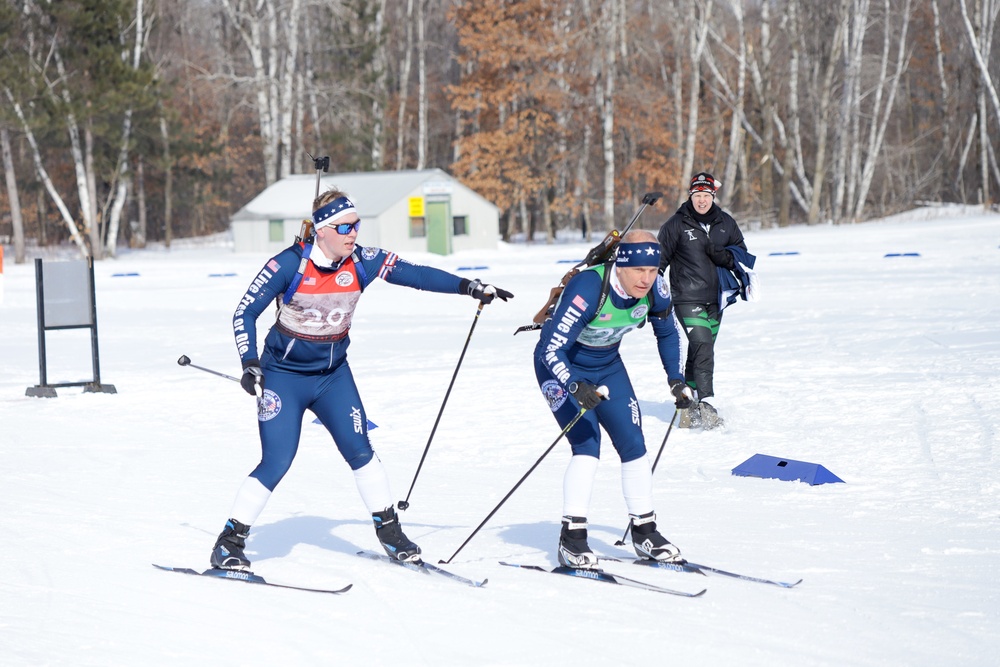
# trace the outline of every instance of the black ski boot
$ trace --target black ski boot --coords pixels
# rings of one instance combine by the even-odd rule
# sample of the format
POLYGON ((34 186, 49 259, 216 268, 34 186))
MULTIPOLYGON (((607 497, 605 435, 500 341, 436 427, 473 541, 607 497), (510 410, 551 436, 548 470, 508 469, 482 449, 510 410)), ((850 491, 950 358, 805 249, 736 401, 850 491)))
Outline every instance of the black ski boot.
POLYGON ((598 565, 598 559, 589 546, 587 540, 587 519, 583 517, 563 516, 558 551, 558 560, 561 566, 578 569, 595 569, 598 565))
POLYGON ((248 536, 250 527, 231 518, 227 522, 225 528, 218 538, 210 557, 210 562, 213 568, 219 569, 244 571, 249 572, 251 563, 244 554, 245 542, 248 536))
POLYGON ((407 538, 401 529, 394 506, 372 515, 378 539, 390 558, 402 561, 419 562, 421 551, 420 547, 407 538))
POLYGON ((644 559, 671 562, 682 561, 683 559, 678 548, 667 540, 657 531, 654 511, 641 515, 630 514, 631 524, 631 531, 634 549, 639 558, 644 559))

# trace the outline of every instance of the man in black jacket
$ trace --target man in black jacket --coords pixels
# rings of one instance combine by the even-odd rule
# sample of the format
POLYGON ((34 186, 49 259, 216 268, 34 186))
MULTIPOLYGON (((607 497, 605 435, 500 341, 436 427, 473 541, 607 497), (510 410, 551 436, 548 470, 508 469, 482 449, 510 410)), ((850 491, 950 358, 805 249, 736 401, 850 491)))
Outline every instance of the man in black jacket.
POLYGON ((715 408, 704 400, 713 396, 714 348, 721 319, 718 268, 732 269, 734 265, 733 255, 724 248, 734 245, 746 250, 742 233, 734 219, 714 202, 720 184, 710 173, 700 172, 691 179, 689 198, 660 228, 658 238, 661 248, 660 273, 669 268, 669 286, 675 314, 687 336, 688 344, 685 373, 688 382, 696 391, 697 403, 682 412, 678 426, 682 428, 699 427, 710 429, 723 424, 715 408))

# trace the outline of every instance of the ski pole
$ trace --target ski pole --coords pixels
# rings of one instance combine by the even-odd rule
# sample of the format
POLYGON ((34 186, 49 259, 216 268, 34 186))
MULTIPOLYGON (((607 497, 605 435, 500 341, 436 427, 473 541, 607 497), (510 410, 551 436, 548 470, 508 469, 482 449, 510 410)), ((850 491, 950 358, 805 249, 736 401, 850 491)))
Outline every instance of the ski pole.
MULTIPOLYGON (((449 564, 452 560, 468 543, 511 496, 565 435, 571 430, 587 411, 584 407, 579 412, 567 425, 553 442, 514 486, 504 497, 500 502, 475 529, 469 536, 448 559, 439 561, 442 564, 449 564)), ((608 394, 607 387, 601 386, 597 389, 602 396, 606 398, 608 394)))
POLYGON ((473 333, 479 318, 483 310, 485 304, 480 302, 459 359, 446 392, 423 452, 405 500, 401 500, 397 504, 399 510, 406 510, 409 506, 409 499, 423 465, 442 415, 468 347, 473 333))
POLYGON ((178 360, 177 363, 182 366, 189 366, 217 376, 225 378, 239 383, 240 379, 204 367, 192 364, 190 358, 183 354, 178 360))
MULTIPOLYGON (((678 411, 675 407, 675 411, 673 415, 664 438, 662 442, 659 450, 651 469, 651 475, 655 470, 662 454, 666 443, 678 415, 678 411)), ((629 523, 625 530, 621 539, 615 542, 615 546, 623 546, 627 543, 624 542, 625 538, 629 533, 632 527, 632 520, 630 519, 629 523)))

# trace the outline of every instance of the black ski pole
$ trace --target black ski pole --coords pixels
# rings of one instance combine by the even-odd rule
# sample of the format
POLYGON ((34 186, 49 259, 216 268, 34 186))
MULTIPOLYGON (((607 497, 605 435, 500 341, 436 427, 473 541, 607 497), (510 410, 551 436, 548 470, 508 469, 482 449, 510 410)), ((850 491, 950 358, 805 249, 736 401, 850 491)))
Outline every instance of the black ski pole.
POLYGON ((580 412, 572 419, 553 442, 499 503, 475 529, 456 551, 446 560, 438 561, 442 564, 449 564, 453 558, 457 555, 511 496, 557 444, 580 419, 588 410, 581 408, 580 412))
MULTIPOLYGON (((654 472, 662 454, 666 443, 678 415, 678 411, 676 408, 665 435, 651 469, 651 474, 654 472)), ((632 522, 630 518, 629 523, 625 530, 621 539, 615 542, 615 546, 623 546, 627 543, 624 542, 632 527, 632 522)))
POLYGON ((455 381, 470 342, 472 335, 485 304, 480 302, 456 367, 433 426, 405 500, 398 501, 398 510, 406 510, 409 506, 409 500, 427 454, 455 381))
POLYGON ((182 366, 189 366, 208 373, 240 383, 239 379, 229 375, 200 366, 191 363, 190 358, 183 354, 178 360, 177 363, 182 366))

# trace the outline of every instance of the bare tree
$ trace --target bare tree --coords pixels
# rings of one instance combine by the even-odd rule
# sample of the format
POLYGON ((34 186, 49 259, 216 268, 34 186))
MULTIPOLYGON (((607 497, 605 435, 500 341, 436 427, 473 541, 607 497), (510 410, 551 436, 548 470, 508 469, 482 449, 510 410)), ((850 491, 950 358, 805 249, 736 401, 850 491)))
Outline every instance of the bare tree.
MULTIPOLYGON (((694 25, 689 28, 688 37, 688 59, 690 68, 687 119, 684 147, 680 170, 685 179, 693 173, 699 125, 699 115, 702 54, 706 45, 713 5, 713 0, 691 2, 694 18, 694 25)), ((685 199, 687 187, 680 187, 678 200, 685 199)))
POLYGON ((901 9, 899 20, 892 20, 889 0, 884 0, 884 42, 883 53, 871 111, 867 147, 864 164, 860 176, 853 212, 853 221, 861 219, 870 187, 880 156, 885 134, 893 108, 900 78, 906 66, 907 58, 905 54, 908 29, 911 16, 911 0, 905 0, 901 9), (894 74, 887 80, 890 44, 894 33, 898 39, 894 74), (883 107, 882 99, 887 93, 887 99, 883 107))
POLYGON ((4 125, 0 125, 0 148, 5 174, 7 192, 11 213, 13 237, 16 264, 21 264, 25 262, 25 245, 24 230, 16 178, 12 156, 9 129, 4 125))
POLYGON ((30 148, 37 175, 42 184, 51 197, 67 226, 71 239, 77 246, 82 256, 87 258, 88 254, 86 245, 72 216, 63 199, 44 166, 42 161, 40 149, 30 125, 22 110, 20 103, 16 101, 9 88, 4 87, 4 92, 10 104, 21 124, 30 148))
POLYGON ((995 116, 1000 123, 1000 100, 989 73, 987 63, 991 51, 992 37, 996 24, 997 15, 1000 10, 1000 0, 980 0, 978 16, 980 32, 978 37, 968 15, 966 0, 959 0, 963 20, 975 62, 979 71, 982 84, 979 94, 980 138, 982 161, 982 201, 987 204, 990 200, 989 191, 989 176, 988 155, 991 148, 986 119, 986 95, 988 92, 995 116))
POLYGON ((841 0, 837 21, 829 51, 823 55, 826 60, 821 83, 817 92, 819 96, 819 111, 815 135, 817 143, 815 154, 812 181, 812 193, 807 220, 809 224, 815 224, 819 221, 820 209, 820 198, 827 171, 826 152, 831 112, 831 102, 836 64, 840 57, 848 13, 848 4, 851 0, 841 0))
POLYGON ((265 182, 270 183, 291 173, 291 139, 294 71, 297 59, 301 0, 291 0, 286 4, 276 0, 219 0, 248 53, 252 69, 251 83, 259 121, 265 182))

